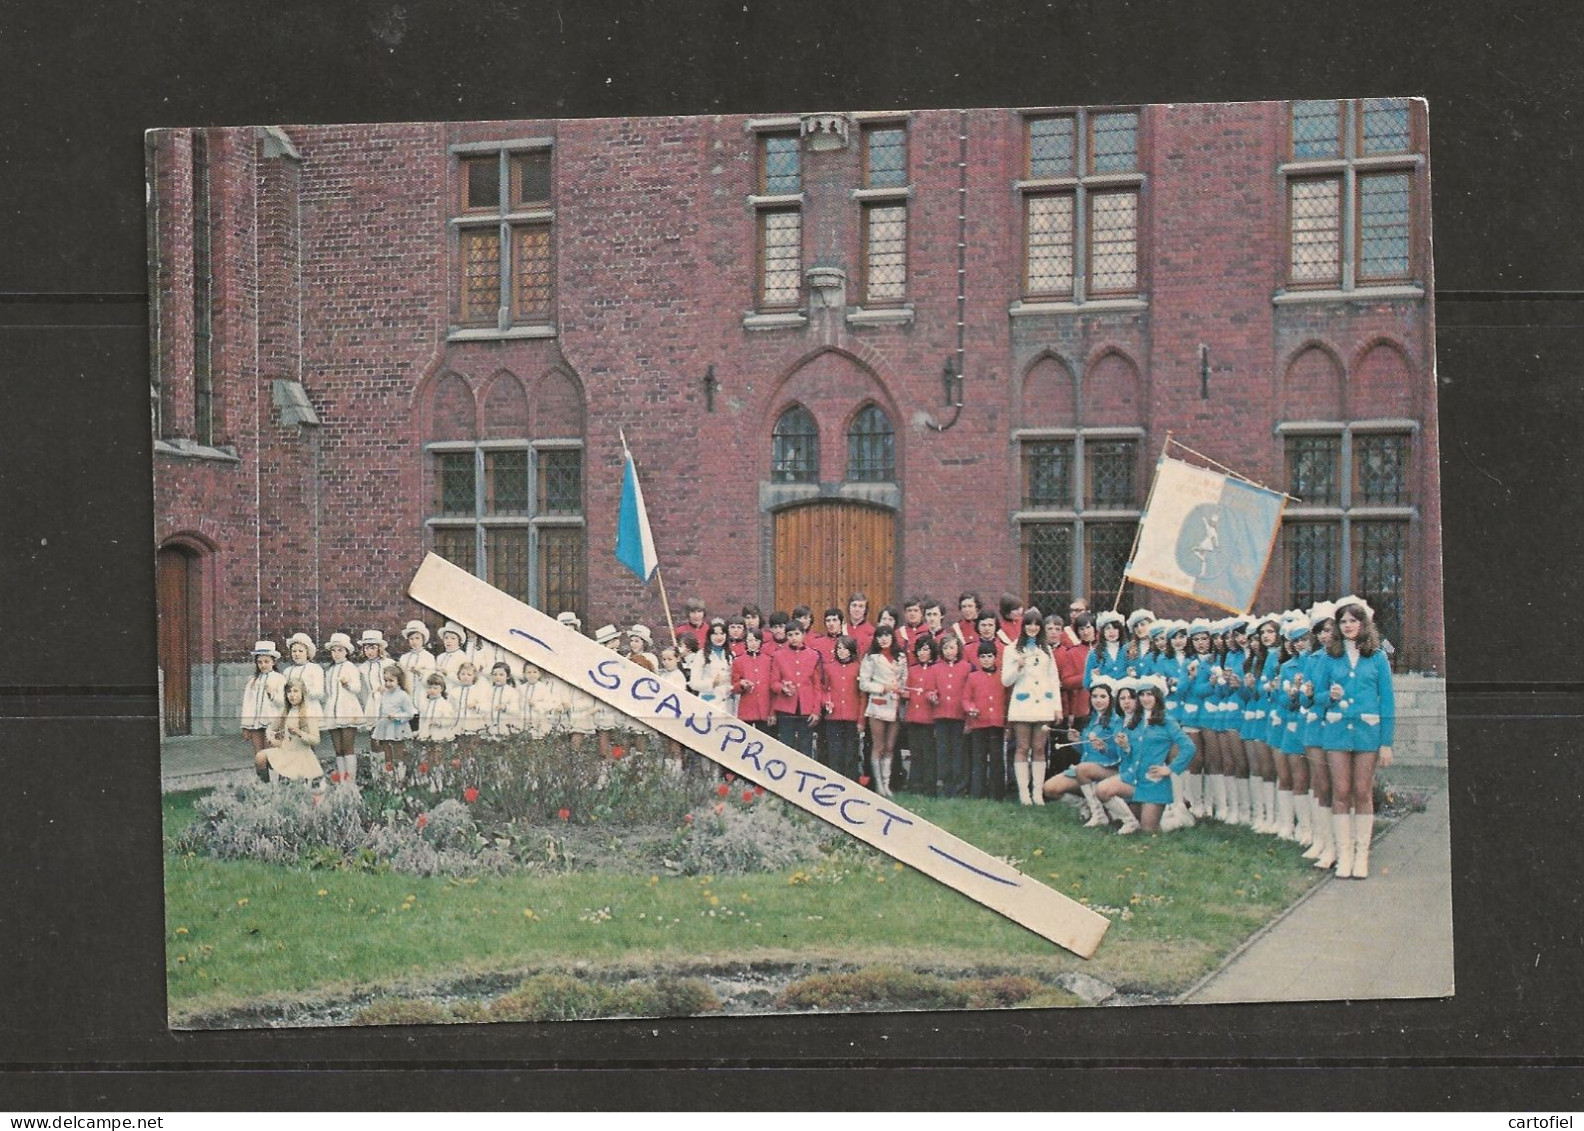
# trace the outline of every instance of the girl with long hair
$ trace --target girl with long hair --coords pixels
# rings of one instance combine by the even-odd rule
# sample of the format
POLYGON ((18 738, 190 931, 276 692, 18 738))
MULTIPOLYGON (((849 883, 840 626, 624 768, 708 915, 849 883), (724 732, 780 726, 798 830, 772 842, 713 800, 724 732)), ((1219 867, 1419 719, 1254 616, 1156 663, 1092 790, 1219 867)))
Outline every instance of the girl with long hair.
POLYGON ((1316 696, 1325 708, 1322 743, 1331 772, 1333 829, 1338 848, 1335 874, 1342 878, 1367 879, 1374 820, 1373 792, 1376 767, 1391 764, 1395 714, 1391 669, 1380 643, 1371 608, 1360 598, 1350 595, 1337 601, 1336 618, 1338 633, 1327 649, 1328 662, 1320 672, 1324 686, 1316 686, 1316 696))
POLYGON ((1059 690, 1060 680, 1051 653, 1043 646, 1044 619, 1039 609, 1031 606, 1024 610, 1017 640, 1003 651, 1001 665, 1001 682, 1009 691, 1007 719, 1012 732, 1014 777, 1020 805, 1045 804, 1043 786, 1047 763, 1044 749, 1045 735, 1062 713, 1059 690), (1037 747, 1037 760, 1031 762, 1031 752, 1037 747))
POLYGON ((895 628, 883 621, 876 625, 869 649, 860 666, 859 689, 870 697, 865 713, 869 725, 871 762, 876 790, 883 796, 892 796, 890 778, 897 740, 901 707, 907 684, 907 659, 895 648, 895 628))
POLYGON ((285 685, 282 710, 270 728, 269 766, 278 777, 300 780, 312 780, 323 777, 323 770, 314 749, 320 737, 318 713, 308 695, 306 685, 300 679, 288 679, 285 685))

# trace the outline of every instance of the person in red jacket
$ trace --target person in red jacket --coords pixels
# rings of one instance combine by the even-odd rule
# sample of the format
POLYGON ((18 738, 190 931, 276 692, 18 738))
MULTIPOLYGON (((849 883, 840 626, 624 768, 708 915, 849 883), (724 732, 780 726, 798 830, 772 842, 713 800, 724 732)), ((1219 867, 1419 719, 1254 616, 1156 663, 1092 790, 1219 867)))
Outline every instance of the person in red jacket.
POLYGON ((848 601, 848 618, 844 630, 849 635, 857 642, 860 656, 867 654, 873 637, 874 626, 867 621, 869 603, 866 593, 860 590, 852 593, 848 601))
POLYGON ((971 770, 971 796, 978 798, 989 796, 998 801, 1004 800, 1006 793, 1004 746, 1006 711, 1006 691, 1001 682, 997 652, 993 640, 979 643, 977 650, 978 668, 968 676, 963 693, 963 706, 966 719, 965 730, 969 741, 971 770))
POLYGON ((777 718, 777 738, 806 755, 812 755, 814 727, 819 721, 824 700, 823 672, 819 653, 806 646, 802 626, 794 621, 786 626, 786 644, 773 654, 771 669, 771 709, 777 718))
POLYGON ((909 791, 932 797, 939 796, 939 777, 934 727, 934 705, 929 698, 929 688, 933 682, 936 648, 935 642, 928 632, 921 630, 912 650, 913 662, 908 665, 907 685, 908 693, 904 726, 906 730, 906 747, 911 756, 906 784, 909 791))
POLYGON ((833 642, 831 659, 824 664, 826 721, 824 725, 825 741, 822 746, 825 764, 837 772, 866 785, 860 776, 859 745, 859 724, 863 709, 863 697, 858 690, 859 658, 856 641, 848 635, 838 635, 833 642))
POLYGON ((965 657, 972 663, 976 662, 973 657, 966 654, 975 646, 977 638, 977 623, 981 609, 981 602, 977 593, 968 591, 961 594, 958 601, 960 618, 949 630, 957 635, 964 649, 965 657))
MULTIPOLYGON (((1081 613, 1070 628, 1076 630, 1076 637, 1070 630, 1058 629, 1052 651, 1060 681, 1062 701, 1066 713, 1065 728, 1081 732, 1087 727, 1090 710, 1088 692, 1084 685, 1084 677, 1094 636, 1093 619, 1086 613, 1081 613)), ((1051 768, 1058 773, 1081 759, 1082 749, 1075 747, 1060 748, 1051 768)))
POLYGON ((823 632, 806 636, 807 645, 820 653, 823 661, 830 663, 836 641, 842 636, 843 623, 841 611, 833 606, 825 610, 823 618, 823 632))
POLYGON ((774 720, 770 707, 772 684, 771 657, 762 651, 762 633, 757 629, 747 629, 745 637, 743 654, 733 660, 731 668, 732 687, 739 697, 737 715, 742 721, 749 722, 760 730, 774 733, 774 720))
POLYGON ((940 638, 940 659, 930 667, 925 684, 925 697, 929 701, 935 722, 935 741, 938 769, 942 785, 942 795, 949 798, 967 796, 970 786, 969 762, 964 737, 964 721, 962 697, 966 681, 975 666, 963 658, 962 645, 954 631, 948 630, 940 638))
POLYGON ((785 646, 787 634, 787 628, 790 618, 786 612, 778 610, 772 613, 767 620, 767 629, 762 641, 762 650, 767 654, 773 656, 776 651, 785 646))
POLYGON ((674 637, 679 638, 683 633, 693 636, 699 647, 703 647, 708 633, 708 621, 705 604, 700 598, 692 597, 686 601, 686 620, 675 626, 674 637))

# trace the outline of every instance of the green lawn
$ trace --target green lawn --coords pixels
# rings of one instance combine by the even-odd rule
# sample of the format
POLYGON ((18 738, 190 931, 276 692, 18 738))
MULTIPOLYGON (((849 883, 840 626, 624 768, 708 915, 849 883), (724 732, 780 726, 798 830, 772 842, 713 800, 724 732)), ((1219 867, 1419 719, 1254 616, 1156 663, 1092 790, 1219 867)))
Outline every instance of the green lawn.
MULTIPOLYGON (((1168 836, 1123 838, 1080 828, 1071 810, 911 798, 909 808, 1112 918, 1112 926, 1096 957, 1086 962, 912 870, 858 851, 770 875, 687 877, 602 871, 557 875, 519 874, 464 881, 218 860, 166 851, 167 955, 170 1010, 174 1021, 253 1000, 304 1001, 371 987, 420 986, 472 974, 563 969, 575 963, 659 972, 755 961, 853 966, 883 962, 916 968, 1023 972, 1043 976, 1080 969, 1129 992, 1171 994, 1188 986, 1319 878, 1293 845, 1208 823, 1168 836)), ((194 794, 167 794, 164 819, 168 838, 192 818, 194 794)))

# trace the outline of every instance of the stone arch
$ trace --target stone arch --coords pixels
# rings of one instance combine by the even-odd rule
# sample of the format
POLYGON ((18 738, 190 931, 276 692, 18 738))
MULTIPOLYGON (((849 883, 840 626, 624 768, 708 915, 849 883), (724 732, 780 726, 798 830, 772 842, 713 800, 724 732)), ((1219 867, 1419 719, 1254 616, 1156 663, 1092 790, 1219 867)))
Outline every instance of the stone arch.
POLYGON ((1282 374, 1280 409, 1282 420, 1341 420, 1344 415, 1344 368, 1341 359, 1331 347, 1318 341, 1304 343, 1291 357, 1282 374))
POLYGON ((897 426, 902 417, 888 390, 872 368, 854 352, 828 346, 804 355, 783 374, 766 401, 769 411, 760 434, 768 435, 783 412, 795 402, 804 406, 814 418, 822 437, 829 437, 823 452, 822 479, 843 480, 846 474, 846 438, 848 424, 865 405, 872 402, 887 414, 895 433, 895 457, 899 482, 903 460, 903 431, 897 426))
POLYGON ((476 405, 472 389, 466 379, 452 371, 439 375, 432 384, 427 399, 428 408, 424 440, 429 441, 468 440, 476 439, 476 405))
POLYGON ((1100 351, 1087 365, 1079 386, 1081 419, 1084 426, 1143 426, 1146 416, 1141 376, 1136 363, 1120 349, 1110 348, 1100 351))
POLYGON ((1389 339, 1376 339, 1364 347, 1354 361, 1348 386, 1348 408, 1351 419, 1390 418, 1415 418, 1418 414, 1418 393, 1415 374, 1405 352, 1398 343, 1389 339))
POLYGON ((522 382, 512 373, 503 369, 493 377, 480 399, 482 410, 482 423, 481 434, 483 439, 522 439, 531 436, 531 423, 528 398, 522 382))
POLYGON ((1021 391, 1021 401, 1016 419, 1019 427, 1074 427, 1077 423, 1077 380, 1071 368, 1055 353, 1047 351, 1035 359, 1026 369, 1021 391))
POLYGON ((553 367, 541 376, 534 389, 532 399, 533 423, 533 435, 535 439, 583 437, 585 428, 585 406, 583 392, 580 384, 571 372, 560 367, 553 367))

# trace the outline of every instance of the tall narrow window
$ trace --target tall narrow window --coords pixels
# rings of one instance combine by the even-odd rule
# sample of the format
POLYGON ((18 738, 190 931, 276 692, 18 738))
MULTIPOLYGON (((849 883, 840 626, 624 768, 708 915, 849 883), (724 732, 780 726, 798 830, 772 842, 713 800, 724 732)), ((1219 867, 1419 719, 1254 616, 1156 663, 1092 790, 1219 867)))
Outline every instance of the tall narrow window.
POLYGON ((210 162, 207 135, 201 130, 193 130, 191 146, 193 301, 193 338, 192 342, 194 393, 193 437, 199 444, 211 445, 214 441, 213 366, 213 283, 210 162))
POLYGON ((473 146, 458 146, 458 198, 452 224, 456 231, 456 293, 453 319, 462 330, 508 332, 517 328, 546 325, 554 321, 554 251, 552 197, 552 152, 545 143, 535 142, 478 150, 473 146))
POLYGON ((780 414, 773 430, 772 481, 778 483, 817 483, 819 478, 819 439, 817 423, 807 409, 800 405, 793 405, 780 414))
POLYGON ((585 531, 583 517, 582 444, 577 439, 530 440, 446 441, 429 444, 435 489, 428 522, 434 552, 520 599, 551 612, 583 610, 585 531))
POLYGON ((1416 189, 1422 168, 1411 103, 1401 98, 1370 98, 1354 100, 1307 100, 1289 104, 1289 161, 1283 165, 1287 186, 1288 285, 1294 289, 1351 290, 1356 287, 1413 284, 1417 259, 1412 232, 1416 189))
POLYGON ((1417 513, 1409 490, 1412 435, 1400 421, 1376 421, 1340 425, 1283 424, 1288 491, 1296 499, 1285 512, 1282 537, 1288 605, 1301 608, 1353 591, 1373 605, 1379 630, 1402 649, 1405 578, 1409 577, 1408 533, 1417 513))
POLYGON ((908 181, 907 133, 903 123, 879 123, 865 126, 862 131, 862 183, 860 192, 861 284, 862 301, 865 306, 898 305, 905 300, 907 292, 908 181))
POLYGON ((1139 271, 1140 205, 1143 180, 1139 159, 1139 113, 1135 110, 1081 110, 1024 117, 1023 178, 1017 183, 1021 192, 1024 236, 1023 293, 1026 300, 1082 303, 1094 299, 1136 296, 1142 290, 1139 271))
POLYGON ((802 182, 801 139, 796 132, 782 133, 763 133, 756 135, 757 155, 756 192, 751 199, 755 207, 757 274, 755 305, 761 311, 789 311, 798 307, 802 299, 802 182))
POLYGON ((846 479, 853 482, 894 482, 896 477, 893 427, 887 414, 877 405, 871 403, 858 412, 848 429, 848 463, 846 479))
POLYGON ((1095 608, 1109 607, 1122 587, 1122 574, 1136 532, 1141 506, 1138 466, 1142 429, 1096 429, 1023 432, 1018 438, 1022 473, 1021 508, 1018 514, 1025 592, 1041 609, 1065 611, 1073 596, 1085 596, 1095 608))

